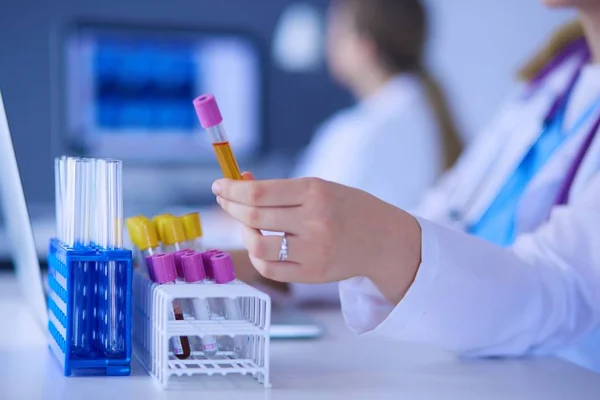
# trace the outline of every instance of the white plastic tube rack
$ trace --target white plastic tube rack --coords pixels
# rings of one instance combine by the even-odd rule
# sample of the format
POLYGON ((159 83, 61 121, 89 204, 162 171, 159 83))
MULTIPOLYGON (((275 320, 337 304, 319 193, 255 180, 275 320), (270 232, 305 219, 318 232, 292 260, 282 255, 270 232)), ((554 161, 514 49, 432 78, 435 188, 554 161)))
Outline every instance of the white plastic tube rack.
POLYGON ((164 390, 181 386, 182 381, 189 381, 192 385, 196 379, 208 379, 215 374, 224 376, 233 374, 250 375, 267 388, 270 387, 269 374, 269 336, 271 313, 271 301, 268 295, 240 281, 235 281, 227 285, 207 284, 193 284, 159 285, 151 281, 145 272, 134 271, 133 288, 134 305, 133 310, 133 346, 134 354, 146 370, 164 390), (244 319, 237 321, 222 319, 203 321, 186 320, 176 321, 169 318, 174 299, 217 299, 230 298, 238 301, 244 319), (247 338, 244 355, 239 355, 231 351, 219 351, 215 357, 208 358, 194 346, 191 356, 184 360, 177 359, 170 348, 171 338, 175 336, 187 336, 191 339, 204 337, 210 335, 217 337, 228 337, 243 336, 247 338), (173 376, 179 377, 177 385, 171 385, 173 376))

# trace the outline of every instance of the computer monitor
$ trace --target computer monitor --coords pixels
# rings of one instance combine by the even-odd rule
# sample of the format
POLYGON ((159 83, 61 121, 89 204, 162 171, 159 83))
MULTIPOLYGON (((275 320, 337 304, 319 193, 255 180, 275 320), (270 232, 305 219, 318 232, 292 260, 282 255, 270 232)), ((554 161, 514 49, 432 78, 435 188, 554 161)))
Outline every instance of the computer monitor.
POLYGON ((87 156, 119 158, 125 161, 156 164, 173 163, 214 163, 214 156, 209 137, 203 133, 191 103, 195 97, 209 92, 216 96, 225 119, 227 132, 237 158, 242 161, 255 157, 263 146, 263 67, 260 46, 251 36, 239 33, 183 29, 140 27, 92 23, 79 23, 69 29, 64 40, 64 97, 66 116, 64 127, 70 140, 87 156))

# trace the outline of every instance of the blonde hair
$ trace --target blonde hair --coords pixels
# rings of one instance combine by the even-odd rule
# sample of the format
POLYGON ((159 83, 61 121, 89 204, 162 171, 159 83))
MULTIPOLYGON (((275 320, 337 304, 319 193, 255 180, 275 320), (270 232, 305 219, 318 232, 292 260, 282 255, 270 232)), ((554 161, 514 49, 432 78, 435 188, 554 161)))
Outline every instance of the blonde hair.
POLYGON ((443 133, 442 142, 444 153, 444 164, 445 168, 449 168, 453 166, 456 161, 459 157, 463 149, 463 144, 458 132, 456 125, 443 89, 427 69, 421 68, 418 73, 425 88, 427 96, 437 118, 437 121, 443 133))
POLYGON ((553 34, 549 40, 534 57, 521 67, 518 73, 519 78, 524 81, 530 81, 534 79, 550 61, 556 57, 565 47, 580 39, 584 36, 584 30, 579 20, 574 20, 560 26, 558 30, 553 34))

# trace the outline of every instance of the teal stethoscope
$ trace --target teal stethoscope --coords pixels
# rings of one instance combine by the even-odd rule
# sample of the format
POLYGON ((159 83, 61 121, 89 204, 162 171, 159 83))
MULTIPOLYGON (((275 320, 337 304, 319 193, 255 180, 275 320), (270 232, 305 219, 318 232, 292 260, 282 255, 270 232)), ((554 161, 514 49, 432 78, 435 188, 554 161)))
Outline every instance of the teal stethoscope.
MULTIPOLYGON (((563 113, 570 93, 578 80, 582 68, 590 59, 590 53, 585 39, 581 38, 568 46, 556 57, 530 82, 528 94, 534 93, 543 83, 547 77, 567 60, 577 56, 578 65, 574 74, 566 88, 554 101, 550 107, 544 119, 543 129, 547 129, 552 122, 563 113)), ((600 115, 594 122, 588 132, 576 156, 568 169, 558 194, 555 205, 567 204, 569 192, 575 176, 593 141, 600 126, 600 115)), ((450 208, 449 215, 450 220, 457 224, 465 224, 465 216, 473 199, 477 194, 477 190, 472 190, 468 198, 464 198, 455 206, 450 208)), ((600 102, 599 98, 582 117, 579 122, 587 120, 596 110, 600 102)), ((479 177, 484 178, 483 172, 479 177)), ((456 191, 451 196, 456 195, 456 191)))

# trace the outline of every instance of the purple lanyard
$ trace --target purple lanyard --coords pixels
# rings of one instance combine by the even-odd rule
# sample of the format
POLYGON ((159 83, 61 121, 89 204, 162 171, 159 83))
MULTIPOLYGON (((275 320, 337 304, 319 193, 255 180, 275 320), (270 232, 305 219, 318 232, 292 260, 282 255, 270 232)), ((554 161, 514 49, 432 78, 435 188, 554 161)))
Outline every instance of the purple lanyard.
MULTIPOLYGON (((547 76, 564 62, 574 56, 579 55, 580 64, 577 69, 565 91, 558 96, 550 108, 545 119, 546 123, 555 118, 561 107, 568 101, 568 97, 571 91, 578 79, 583 65, 589 61, 590 57, 590 52, 585 39, 582 38, 575 41, 565 48, 562 52, 543 68, 541 72, 531 81, 531 86, 533 90, 537 89, 543 82, 547 76)), ((554 205, 564 205, 568 202, 570 189, 574 181, 576 175, 590 147, 593 142, 600 127, 600 118, 599 116, 587 134, 584 141, 569 168, 562 183, 556 200, 554 205)))
POLYGON ((580 75, 582 67, 591 59, 590 51, 584 38, 581 38, 568 45, 561 53, 545 66, 535 78, 531 81, 530 86, 534 91, 542 85, 547 77, 557 68, 565 62, 573 57, 577 57, 578 64, 576 70, 565 89, 560 95, 558 95, 547 113, 545 120, 546 123, 554 119, 561 108, 566 105, 568 98, 580 75))
POLYGON ((582 163, 592 143, 593 142, 600 127, 600 118, 598 118, 593 125, 586 137, 576 156, 567 172, 567 174, 564 179, 555 202, 556 205, 564 205, 568 203, 570 189, 573 183, 578 170, 582 163))

